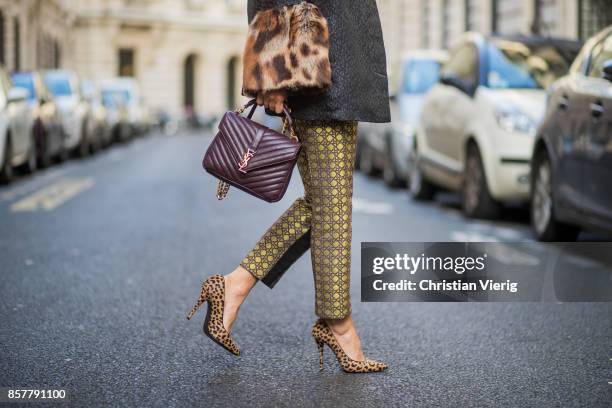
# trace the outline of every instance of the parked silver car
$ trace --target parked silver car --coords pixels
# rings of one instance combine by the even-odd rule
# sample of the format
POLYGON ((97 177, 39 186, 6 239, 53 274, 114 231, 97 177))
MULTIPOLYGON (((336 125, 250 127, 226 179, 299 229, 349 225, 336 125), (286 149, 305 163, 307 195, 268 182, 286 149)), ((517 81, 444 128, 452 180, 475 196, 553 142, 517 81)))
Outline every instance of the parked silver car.
POLYGON ((102 93, 109 96, 114 94, 120 101, 125 108, 127 114, 127 118, 131 131, 133 137, 147 132, 152 122, 143 98, 141 92, 140 88, 136 80, 132 78, 122 77, 101 81, 100 85, 102 93))
POLYGON ((391 186, 405 185, 409 176, 413 139, 426 92, 438 82, 440 66, 447 56, 446 52, 439 50, 414 50, 403 57, 398 70, 399 76, 399 82, 391 96, 391 110, 392 122, 386 124, 366 123, 360 124, 358 155, 358 166, 364 173, 372 174, 382 171, 383 177, 386 183, 391 186))
POLYGON ((33 122, 32 117, 27 101, 28 91, 22 88, 13 87, 10 78, 4 69, 0 68, 0 183, 7 183, 11 181, 14 173, 13 168, 17 166, 23 166, 27 172, 34 172, 36 168, 36 146, 32 129, 33 122))
POLYGON ((83 97, 78 76, 73 71, 65 70, 52 70, 43 72, 43 77, 47 86, 53 95, 62 114, 64 130, 66 134, 65 143, 65 148, 76 153, 81 157, 86 156, 90 151, 90 146, 97 143, 95 139, 96 135, 92 134, 89 122, 91 119, 91 109, 87 100, 83 97))

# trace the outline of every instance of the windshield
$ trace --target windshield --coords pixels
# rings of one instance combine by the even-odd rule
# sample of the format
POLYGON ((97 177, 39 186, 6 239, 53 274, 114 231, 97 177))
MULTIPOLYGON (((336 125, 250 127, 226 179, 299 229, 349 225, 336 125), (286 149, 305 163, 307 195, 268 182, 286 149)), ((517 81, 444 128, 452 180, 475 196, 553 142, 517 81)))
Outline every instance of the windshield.
POLYGON ((31 101, 35 99, 36 95, 33 78, 31 74, 25 73, 18 73, 10 75, 14 86, 26 89, 28 92, 28 100, 31 101))
POLYGON ((131 101, 131 94, 128 90, 122 89, 106 89, 102 91, 103 100, 109 100, 109 103, 114 103, 118 101, 128 105, 131 101))
POLYGON ((543 44, 533 45, 515 41, 497 40, 492 42, 488 42, 486 46, 488 62, 487 87, 495 89, 510 89, 514 88, 531 89, 544 89, 557 79, 566 74, 577 52, 567 47, 563 48, 553 44, 543 44))
POLYGON ((103 103, 106 107, 115 108, 121 105, 128 105, 131 101, 131 95, 128 90, 120 89, 105 89, 107 90, 102 90, 101 94, 103 103))
POLYGON ((434 60, 429 60, 422 59, 418 60, 409 60, 404 63, 404 74, 402 86, 402 93, 414 93, 419 94, 427 92, 438 80, 439 77, 440 63, 434 60))
POLYGON ((55 96, 70 96, 73 94, 72 89, 70 82, 69 77, 64 75, 50 74, 45 74, 45 82, 51 93, 55 96))

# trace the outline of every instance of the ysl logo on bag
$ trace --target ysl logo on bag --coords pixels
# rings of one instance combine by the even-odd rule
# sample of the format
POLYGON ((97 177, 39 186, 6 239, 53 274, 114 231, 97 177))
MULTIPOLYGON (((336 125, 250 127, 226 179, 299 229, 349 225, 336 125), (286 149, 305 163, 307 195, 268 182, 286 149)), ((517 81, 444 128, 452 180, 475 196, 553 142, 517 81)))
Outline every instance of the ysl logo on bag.
POLYGON ((248 148, 246 152, 244 154, 242 159, 238 164, 239 168, 237 169, 241 172, 246 174, 247 172, 245 169, 247 166, 250 159, 254 156, 256 152, 252 149, 248 148))

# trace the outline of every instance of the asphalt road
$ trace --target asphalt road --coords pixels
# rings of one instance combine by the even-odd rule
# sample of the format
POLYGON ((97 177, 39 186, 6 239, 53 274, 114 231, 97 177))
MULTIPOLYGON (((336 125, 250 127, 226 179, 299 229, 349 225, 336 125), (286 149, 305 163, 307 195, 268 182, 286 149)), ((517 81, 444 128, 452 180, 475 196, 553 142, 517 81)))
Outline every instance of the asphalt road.
POLYGON ((368 375, 344 374, 326 349, 326 369, 319 373, 317 351, 308 331, 314 321, 313 306, 314 297, 309 255, 303 257, 273 290, 258 284, 242 309, 233 333, 244 354, 236 359, 202 335, 202 311, 193 322, 184 319, 206 275, 231 271, 263 232, 301 191, 301 184, 296 176, 283 202, 271 206, 232 189, 224 202, 214 199, 215 183, 199 166, 208 138, 191 135, 172 137, 155 136, 112 148, 92 158, 68 162, 0 189, 0 316, 0 387, 66 388, 72 406, 222 407, 322 406, 585 407, 610 407, 612 403, 612 309, 609 303, 496 303, 359 303, 359 241, 511 241, 531 239, 524 212, 510 212, 503 222, 468 222, 460 215, 451 196, 442 204, 429 205, 412 202, 404 191, 387 189, 381 182, 356 174, 355 187, 352 295, 354 315, 367 355, 390 363, 388 372, 368 375))

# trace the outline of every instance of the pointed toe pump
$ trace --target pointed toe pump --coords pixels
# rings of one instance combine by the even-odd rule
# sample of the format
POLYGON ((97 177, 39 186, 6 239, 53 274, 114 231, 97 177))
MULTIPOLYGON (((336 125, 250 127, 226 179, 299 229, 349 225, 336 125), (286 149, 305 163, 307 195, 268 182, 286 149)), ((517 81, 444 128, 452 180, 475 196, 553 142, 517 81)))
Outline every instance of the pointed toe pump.
POLYGON ((215 342, 236 356, 240 356, 240 350, 239 348, 223 325, 223 317, 225 290, 225 284, 223 276, 219 275, 213 275, 205 280, 202 284, 201 292, 197 302, 186 317, 190 320, 202 304, 207 300, 208 306, 203 328, 204 333, 215 342))
POLYGON ((323 370, 323 354, 324 346, 327 345, 334 353, 341 367, 345 372, 352 373, 366 373, 383 371, 388 368, 387 364, 370 359, 358 360, 354 360, 349 357, 340 346, 331 330, 324 320, 319 319, 312 328, 312 335, 317 345, 319 352, 319 357, 320 369, 323 370))

